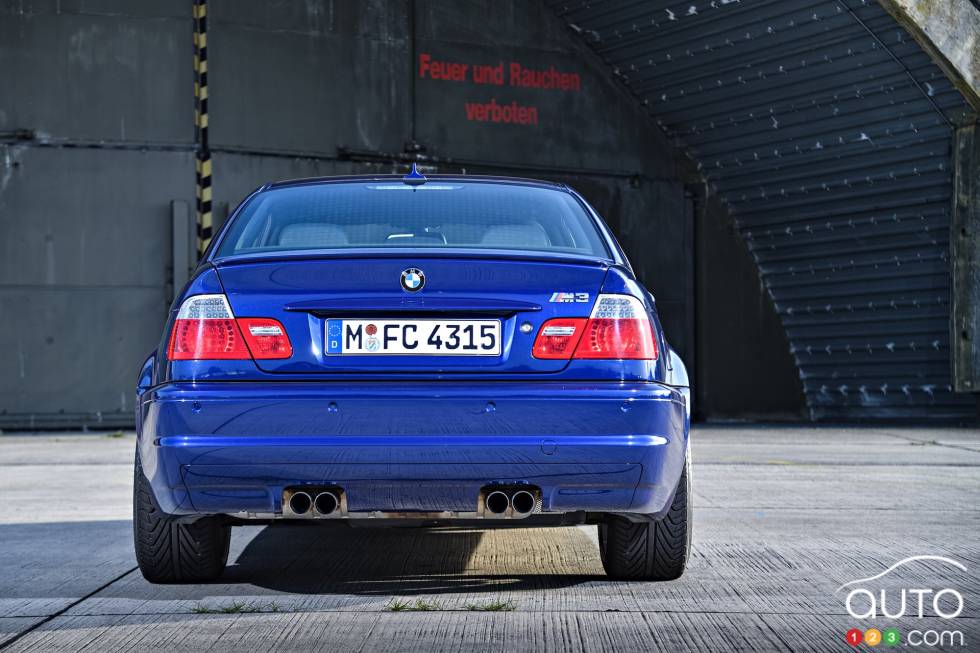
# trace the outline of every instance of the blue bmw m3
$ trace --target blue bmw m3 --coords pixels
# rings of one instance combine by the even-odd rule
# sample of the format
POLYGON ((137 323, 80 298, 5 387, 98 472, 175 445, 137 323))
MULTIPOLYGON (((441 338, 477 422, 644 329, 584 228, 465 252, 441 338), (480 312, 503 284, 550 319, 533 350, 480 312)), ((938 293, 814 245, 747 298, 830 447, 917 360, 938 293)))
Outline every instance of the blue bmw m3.
POLYGON ((146 360, 139 376, 134 501, 135 549, 142 574, 152 582, 203 582, 219 577, 227 561, 231 526, 285 520, 391 525, 488 527, 598 524, 601 561, 610 577, 669 581, 683 574, 690 546, 692 510, 689 447, 690 391, 685 367, 665 339, 651 294, 637 282, 626 258, 603 221, 581 196, 564 185, 520 179, 417 174, 410 175, 313 179, 268 184, 247 197, 218 233, 189 283, 177 295, 157 349, 146 360))

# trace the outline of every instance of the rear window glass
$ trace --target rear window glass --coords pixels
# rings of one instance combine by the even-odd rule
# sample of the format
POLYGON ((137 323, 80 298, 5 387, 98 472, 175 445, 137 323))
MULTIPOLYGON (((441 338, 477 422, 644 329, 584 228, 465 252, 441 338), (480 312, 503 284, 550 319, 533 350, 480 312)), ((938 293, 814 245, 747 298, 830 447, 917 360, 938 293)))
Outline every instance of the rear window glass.
POLYGON ((573 253, 608 258, 608 252, 594 223, 579 202, 567 192, 538 187, 488 183, 431 180, 415 188, 396 179, 389 181, 333 183, 271 189, 255 196, 235 220, 219 247, 218 257, 278 251, 368 248, 463 248, 573 253))

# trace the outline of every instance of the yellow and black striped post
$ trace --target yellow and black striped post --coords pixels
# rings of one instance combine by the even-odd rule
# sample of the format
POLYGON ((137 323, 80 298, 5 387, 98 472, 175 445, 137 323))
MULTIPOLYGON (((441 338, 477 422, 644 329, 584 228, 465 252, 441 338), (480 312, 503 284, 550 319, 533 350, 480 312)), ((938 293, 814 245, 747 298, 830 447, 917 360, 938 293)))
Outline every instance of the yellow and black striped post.
POLYGON ((193 16, 194 20, 194 41, 195 105, 195 123, 197 140, 196 165, 197 247, 200 260, 212 239, 212 167, 208 136, 207 31, 207 0, 194 0, 193 16))

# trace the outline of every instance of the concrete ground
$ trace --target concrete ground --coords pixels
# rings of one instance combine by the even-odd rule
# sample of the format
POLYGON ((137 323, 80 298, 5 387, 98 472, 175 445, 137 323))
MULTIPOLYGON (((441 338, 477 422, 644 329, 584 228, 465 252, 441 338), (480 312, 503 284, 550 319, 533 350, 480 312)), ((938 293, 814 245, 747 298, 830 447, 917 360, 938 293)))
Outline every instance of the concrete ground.
POLYGON ((980 431, 886 428, 800 428, 700 427, 694 433, 695 530, 693 555, 686 576, 672 583, 611 583, 601 572, 594 527, 484 531, 376 529, 284 525, 235 528, 229 567, 221 581, 212 585, 155 586, 144 581, 135 566, 130 536, 133 436, 79 435, 0 436, 0 648, 9 651, 123 650, 127 651, 282 650, 324 651, 613 650, 620 651, 849 650, 843 639, 848 628, 897 627, 906 639, 912 630, 962 633, 964 643, 944 650, 980 651, 980 431), (897 610, 900 588, 954 588, 964 596, 965 608, 959 618, 854 619, 845 611, 843 583, 872 576, 913 554, 945 556, 966 566, 966 573, 945 561, 914 561, 865 586, 889 590, 889 611, 897 610), (428 611, 392 609, 417 603, 428 611))

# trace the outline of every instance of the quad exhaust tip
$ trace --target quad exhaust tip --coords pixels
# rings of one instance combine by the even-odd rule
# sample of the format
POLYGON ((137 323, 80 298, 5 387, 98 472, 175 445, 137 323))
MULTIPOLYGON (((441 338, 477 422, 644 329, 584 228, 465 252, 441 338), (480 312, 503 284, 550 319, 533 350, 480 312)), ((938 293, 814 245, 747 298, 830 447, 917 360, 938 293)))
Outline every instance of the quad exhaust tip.
POLYGON ((322 515, 329 515, 335 512, 339 506, 338 500, 335 494, 331 492, 321 492, 316 497, 313 503, 314 508, 317 514, 322 515))
POLYGON ((290 510, 297 515, 303 515, 309 512, 313 505, 313 501, 310 495, 306 492, 298 491, 291 494, 288 502, 290 510))
POLYGON ((283 496, 283 518, 304 517, 326 517, 345 511, 342 489, 336 487, 304 486, 303 487, 285 488, 283 496))
POLYGON ((535 497, 531 492, 524 490, 520 490, 513 494, 511 498, 511 505, 515 513, 523 515, 528 514, 533 511, 536 501, 535 497))
MULTIPOLYGON (((477 513, 466 513, 475 516, 487 515, 502 518, 524 518, 538 509, 541 494, 541 490, 535 486, 515 485, 489 485, 482 488, 483 506, 478 506, 477 513)), ((342 511, 344 516, 348 516, 346 507, 343 503, 343 490, 339 488, 325 487, 307 487, 303 489, 286 488, 283 496, 285 503, 283 517, 328 517, 342 511)))
POLYGON ((534 511, 538 504, 538 498, 540 491, 535 487, 525 489, 503 486, 487 486, 481 491, 484 496, 484 512, 496 516, 525 517, 534 511))
POLYGON ((487 495, 485 502, 486 508, 490 513, 497 514, 501 514, 505 513, 510 505, 510 499, 504 492, 497 490, 487 495))

